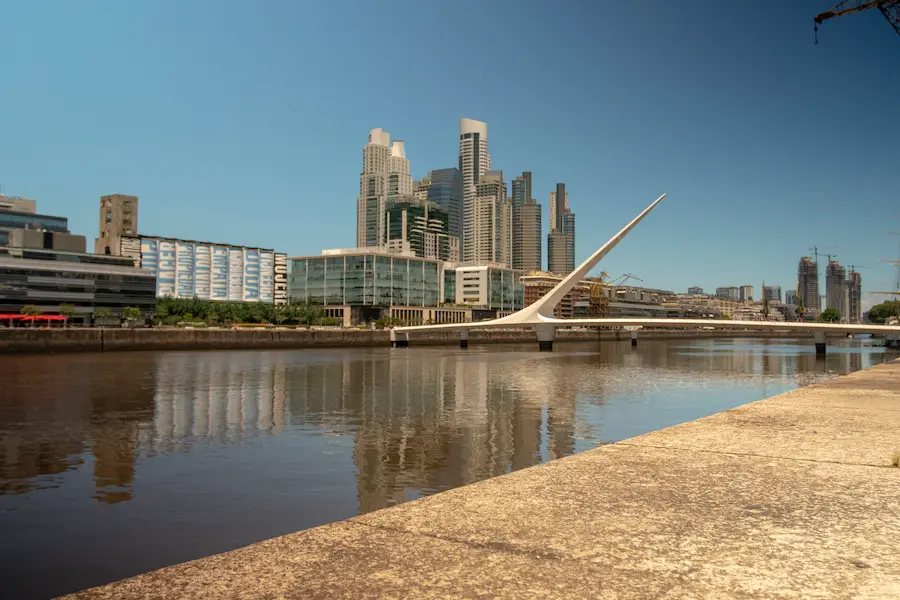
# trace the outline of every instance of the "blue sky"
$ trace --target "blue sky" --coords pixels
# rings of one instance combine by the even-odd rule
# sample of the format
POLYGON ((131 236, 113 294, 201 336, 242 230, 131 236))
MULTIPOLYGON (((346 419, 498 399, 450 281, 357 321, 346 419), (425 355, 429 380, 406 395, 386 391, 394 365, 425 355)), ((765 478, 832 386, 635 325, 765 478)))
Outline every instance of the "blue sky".
POLYGON ((684 291, 688 287, 770 283, 793 288, 797 261, 812 245, 832 246, 842 262, 872 267, 862 270, 865 290, 893 288, 893 271, 879 259, 898 257, 900 210, 897 206, 900 85, 900 39, 881 15, 873 11, 827 22, 813 45, 812 16, 830 7, 832 0, 732 2, 644 2, 499 0, 452 2, 337 2, 188 0, 155 2, 14 0, 1 5, 0 185, 4 194, 36 198, 40 212, 68 215, 73 232, 96 236, 99 196, 115 192, 139 195, 142 233, 269 247, 295 255, 316 254, 323 248, 353 246, 361 151, 370 128, 381 127, 405 142, 415 178, 434 168, 457 166, 459 117, 487 121, 492 159, 509 180, 525 169, 534 172, 534 194, 547 212, 547 196, 558 180, 566 183, 577 219, 577 256, 580 261, 661 192, 670 197, 601 264, 611 274, 634 273, 648 285, 684 291))

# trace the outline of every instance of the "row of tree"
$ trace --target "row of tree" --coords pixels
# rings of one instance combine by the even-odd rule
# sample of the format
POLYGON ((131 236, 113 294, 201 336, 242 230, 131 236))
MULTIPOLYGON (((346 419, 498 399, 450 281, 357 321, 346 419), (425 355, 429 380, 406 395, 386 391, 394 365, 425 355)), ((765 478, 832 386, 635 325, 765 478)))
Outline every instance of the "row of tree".
POLYGON ((167 324, 176 324, 180 322, 202 322, 213 325, 225 325, 235 323, 268 323, 290 325, 339 325, 341 320, 326 317, 323 310, 319 307, 310 305, 292 304, 277 305, 259 302, 238 302, 212 301, 193 298, 159 298, 153 318, 155 322, 167 324))

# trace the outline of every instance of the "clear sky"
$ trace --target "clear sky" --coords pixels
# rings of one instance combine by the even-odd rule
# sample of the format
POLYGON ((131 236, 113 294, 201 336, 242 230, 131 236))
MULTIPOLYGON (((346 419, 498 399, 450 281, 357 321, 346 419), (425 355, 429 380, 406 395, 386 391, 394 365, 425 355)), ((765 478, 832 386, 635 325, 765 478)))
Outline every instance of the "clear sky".
POLYGON ((797 261, 812 245, 831 246, 842 262, 862 265, 864 290, 893 289, 893 269, 879 260, 898 256, 899 231, 900 39, 877 10, 827 21, 813 45, 813 15, 829 8, 834 0, 647 2, 509 0, 425 2, 419 0, 306 2, 300 1, 157 0, 153 2, 9 0, 0 5, 0 182, 2 193, 37 199, 39 211, 69 216, 71 230, 93 238, 98 232, 98 196, 115 192, 139 195, 141 233, 268 247, 294 255, 318 254, 322 248, 355 246, 355 209, 363 146, 370 128, 381 127, 405 142, 415 179, 432 169, 457 166, 459 117, 486 120, 493 163, 508 181, 525 169, 534 172, 534 194, 548 215, 548 194, 558 180, 566 183, 577 219, 577 260, 581 260, 663 191, 670 197, 600 265, 612 275, 633 272, 647 285, 683 291, 688 285, 715 286, 769 283, 794 288, 797 261))

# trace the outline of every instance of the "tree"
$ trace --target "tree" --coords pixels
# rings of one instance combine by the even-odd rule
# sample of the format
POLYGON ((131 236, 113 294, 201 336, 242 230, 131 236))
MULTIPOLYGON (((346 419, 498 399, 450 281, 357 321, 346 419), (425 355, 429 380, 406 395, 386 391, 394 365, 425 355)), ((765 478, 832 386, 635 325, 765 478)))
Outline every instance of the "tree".
POLYGON ((61 315, 67 317, 69 320, 76 312, 75 305, 65 303, 60 305, 58 310, 61 315))
POLYGON ((105 319, 113 316, 112 310, 107 307, 99 307, 95 309, 94 314, 96 318, 101 318, 105 319))
POLYGON ((889 300, 880 304, 873 306, 868 313, 868 318, 872 323, 881 324, 885 322, 890 317, 895 317, 900 316, 900 301, 896 300, 889 300))
MULTIPOLYGON (((20 314, 27 316, 36 316, 42 314, 42 312, 37 306, 28 304, 30 305, 24 305, 20 311, 20 314)), ((35 320, 31 320, 31 325, 33 328, 35 320)))
POLYGON ((127 321, 132 322, 136 320, 141 318, 142 314, 140 309, 136 307, 124 307, 123 315, 127 321))
POLYGON ((835 323, 839 322, 841 318, 841 314, 833 308, 827 308, 819 314, 818 321, 823 322, 831 323, 835 323))

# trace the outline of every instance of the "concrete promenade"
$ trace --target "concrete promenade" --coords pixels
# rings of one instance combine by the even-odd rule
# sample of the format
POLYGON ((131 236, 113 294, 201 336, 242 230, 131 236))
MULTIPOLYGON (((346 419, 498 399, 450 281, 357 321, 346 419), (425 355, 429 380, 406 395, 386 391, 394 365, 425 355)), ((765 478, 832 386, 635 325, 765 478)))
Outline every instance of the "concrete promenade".
POLYGON ((900 362, 893 362, 664 430, 345 521, 269 540, 227 553, 179 565, 70 596, 78 599, 240 598, 900 598, 900 468, 891 467, 892 453, 900 447, 900 362))

